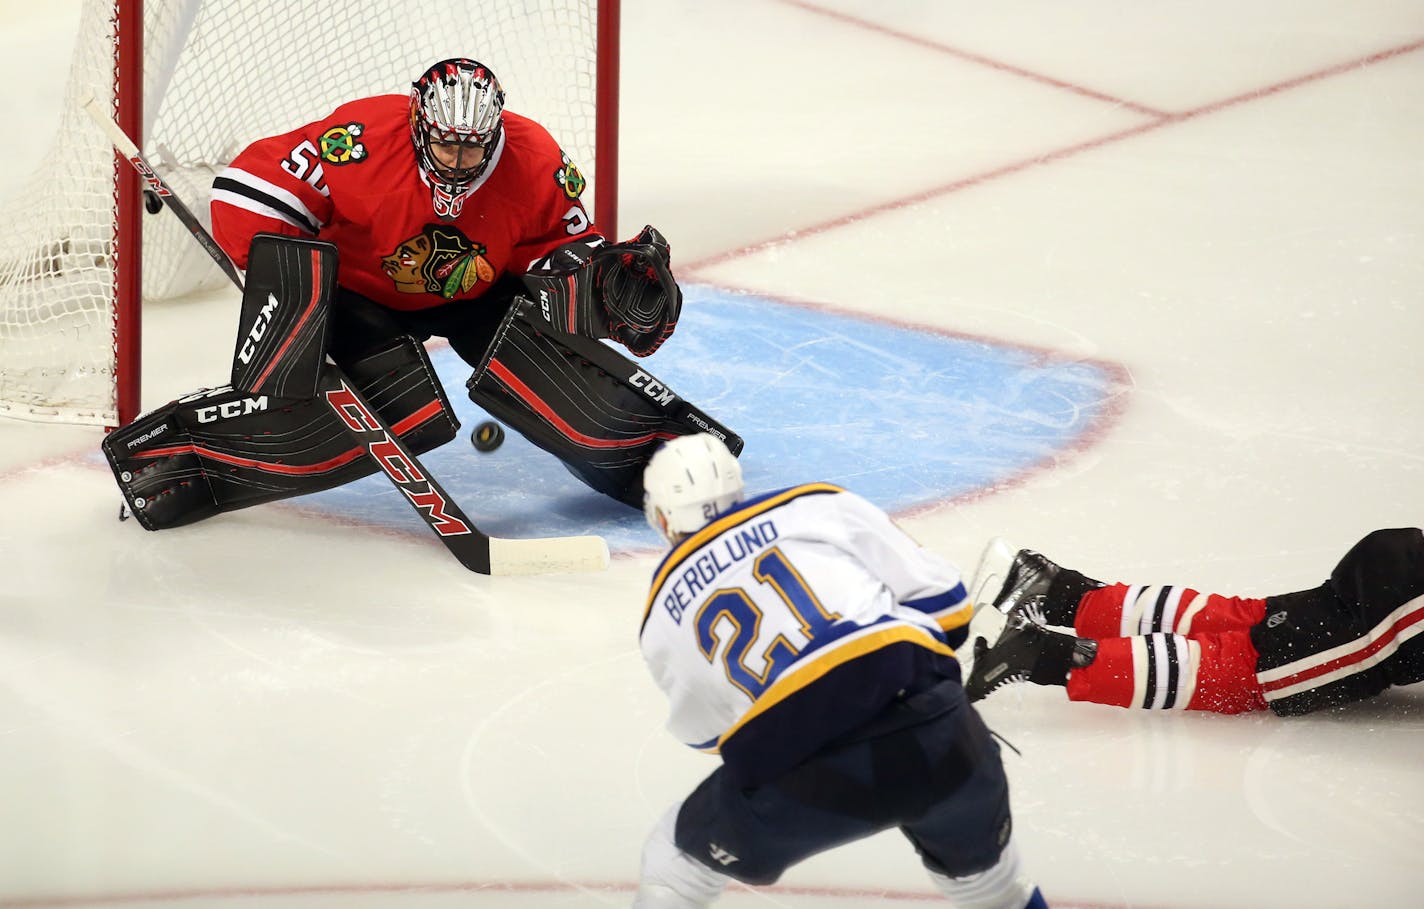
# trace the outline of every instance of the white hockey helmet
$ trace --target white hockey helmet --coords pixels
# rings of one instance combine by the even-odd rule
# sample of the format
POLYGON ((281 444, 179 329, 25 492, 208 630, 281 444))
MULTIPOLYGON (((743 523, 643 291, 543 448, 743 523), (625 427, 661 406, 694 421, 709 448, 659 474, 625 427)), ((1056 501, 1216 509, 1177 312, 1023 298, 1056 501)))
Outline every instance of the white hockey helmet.
POLYGON ((644 512, 649 524, 671 543, 683 536, 695 532, 742 500, 744 487, 740 464, 721 439, 705 433, 675 437, 658 449, 644 469, 644 512))
POLYGON ((502 133, 504 93, 494 73, 480 62, 467 58, 452 58, 433 64, 412 86, 410 101, 410 124, 418 165, 431 189, 436 214, 445 220, 454 220, 462 209, 465 195, 489 165, 502 133), (445 163, 431 151, 432 141, 457 151, 456 161, 445 163))

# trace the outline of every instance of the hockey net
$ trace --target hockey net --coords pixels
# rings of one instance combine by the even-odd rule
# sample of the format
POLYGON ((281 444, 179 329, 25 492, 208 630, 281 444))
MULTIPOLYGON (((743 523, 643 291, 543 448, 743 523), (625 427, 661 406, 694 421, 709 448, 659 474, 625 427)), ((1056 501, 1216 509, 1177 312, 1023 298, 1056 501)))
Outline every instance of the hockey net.
POLYGON ((321 118, 342 102, 367 95, 405 93, 424 69, 439 59, 468 55, 489 64, 500 77, 510 110, 531 116, 546 126, 589 179, 588 202, 604 230, 613 230, 616 166, 617 3, 601 0, 451 0, 422 4, 374 0, 146 0, 84 0, 57 135, 38 172, 0 206, 0 415, 42 421, 120 425, 137 414, 138 360, 123 349, 137 343, 137 290, 119 274, 141 258, 142 300, 160 301, 223 285, 222 274, 172 215, 142 216, 142 244, 124 230, 124 209, 140 205, 135 175, 81 108, 88 96, 108 102, 120 115, 142 81, 142 149, 147 159, 206 226, 211 179, 245 144, 321 118), (125 21, 143 22, 142 78, 124 79, 116 62, 125 21), (602 167, 604 204, 596 205, 602 167))

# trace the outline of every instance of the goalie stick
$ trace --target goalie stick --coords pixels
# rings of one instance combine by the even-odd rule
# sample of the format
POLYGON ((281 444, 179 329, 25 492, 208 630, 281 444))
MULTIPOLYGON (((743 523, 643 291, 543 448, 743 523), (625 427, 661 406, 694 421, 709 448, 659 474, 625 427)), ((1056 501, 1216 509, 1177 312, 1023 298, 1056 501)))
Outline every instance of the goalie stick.
MULTIPOLYGON (((328 405, 347 430, 462 565, 474 572, 490 575, 507 575, 604 570, 609 564, 607 542, 597 535, 524 539, 492 538, 478 529, 328 356, 318 376, 317 396, 328 405)), ((240 291, 245 290, 242 274, 201 223, 146 161, 135 144, 94 97, 83 106, 117 150, 135 168, 151 192, 170 209, 240 291)))

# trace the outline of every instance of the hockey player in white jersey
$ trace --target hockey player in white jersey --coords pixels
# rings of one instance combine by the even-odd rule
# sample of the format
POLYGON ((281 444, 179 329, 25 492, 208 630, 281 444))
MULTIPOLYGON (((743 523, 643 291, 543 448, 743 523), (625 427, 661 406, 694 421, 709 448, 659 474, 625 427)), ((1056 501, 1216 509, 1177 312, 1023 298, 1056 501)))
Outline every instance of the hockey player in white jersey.
POLYGON ((667 811, 645 842, 635 909, 692 909, 711 905, 731 880, 764 886, 810 855, 895 827, 915 846, 936 888, 957 906, 972 909, 1047 909, 1041 892, 1023 872, 1012 840, 1008 789, 996 744, 964 694, 953 647, 963 644, 973 609, 957 569, 921 547, 870 502, 831 484, 811 483, 744 500, 740 465, 719 439, 703 434, 672 439, 651 458, 644 475, 645 514, 673 548, 654 572, 639 639, 649 670, 670 701, 670 731, 689 746, 721 756, 722 764, 684 800, 667 811))

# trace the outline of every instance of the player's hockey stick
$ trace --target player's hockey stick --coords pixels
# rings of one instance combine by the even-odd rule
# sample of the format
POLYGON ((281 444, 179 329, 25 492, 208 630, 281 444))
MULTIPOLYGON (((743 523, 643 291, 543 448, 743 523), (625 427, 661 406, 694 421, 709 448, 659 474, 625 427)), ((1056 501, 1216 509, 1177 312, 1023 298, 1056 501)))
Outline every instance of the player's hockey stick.
MULTIPOLYGON (((328 357, 321 371, 317 393, 366 452, 461 563, 468 569, 482 574, 505 575, 604 570, 609 564, 607 543, 599 536, 582 536, 521 539, 493 538, 481 532, 339 369, 328 357)), ((132 164, 154 194, 171 210, 241 292, 245 289, 242 274, 205 228, 147 162, 134 142, 123 132, 96 99, 89 98, 84 107, 119 152, 132 164)))

